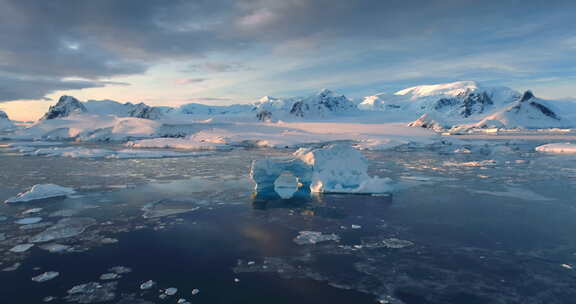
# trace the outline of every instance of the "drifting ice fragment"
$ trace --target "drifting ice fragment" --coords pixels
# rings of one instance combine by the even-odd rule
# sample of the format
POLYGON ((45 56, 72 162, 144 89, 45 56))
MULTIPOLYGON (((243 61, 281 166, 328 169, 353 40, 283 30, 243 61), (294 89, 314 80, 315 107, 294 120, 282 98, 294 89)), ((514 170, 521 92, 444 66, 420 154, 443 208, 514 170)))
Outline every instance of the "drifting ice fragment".
POLYGON ((178 291, 178 289, 176 288, 167 288, 164 293, 165 295, 170 296, 175 295, 178 291))
POLYGON ((149 280, 145 282, 140 285, 140 289, 142 290, 146 290, 152 288, 157 283, 153 282, 155 281, 149 280))
POLYGON ((307 231, 301 231, 298 236, 293 241, 300 245, 313 244, 326 241, 334 241, 338 242, 340 240, 339 236, 338 236, 334 234, 322 234, 321 232, 307 231))
POLYGON ((44 231, 32 237, 28 240, 32 243, 46 242, 59 239, 73 237, 78 235, 84 232, 86 228, 95 224, 97 222, 91 218, 82 218, 66 218, 62 219, 56 224, 48 228, 44 231))
POLYGON ((16 224, 25 225, 33 224, 38 223, 42 221, 42 218, 40 217, 30 217, 28 218, 23 218, 16 221, 15 222, 16 224))
POLYGON ((27 251, 35 245, 33 244, 19 244, 21 245, 17 245, 10 249, 11 252, 18 253, 26 252, 27 251))
POLYGON ((44 282, 50 280, 51 280, 59 276, 59 272, 51 271, 47 272, 46 272, 32 278, 32 281, 39 282, 44 282))
POLYGON ((60 186, 52 184, 39 184, 33 186, 30 190, 21 193, 16 196, 5 201, 5 203, 13 203, 26 202, 51 198, 61 197, 65 197, 71 194, 75 193, 74 189, 60 186))

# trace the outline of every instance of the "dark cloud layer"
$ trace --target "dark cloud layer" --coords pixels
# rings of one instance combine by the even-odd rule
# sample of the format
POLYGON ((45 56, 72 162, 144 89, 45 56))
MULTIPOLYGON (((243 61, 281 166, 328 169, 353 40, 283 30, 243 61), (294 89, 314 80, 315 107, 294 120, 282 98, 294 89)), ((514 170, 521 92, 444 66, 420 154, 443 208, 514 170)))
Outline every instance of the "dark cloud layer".
MULTIPOLYGON (((25 86, 0 85, 0 101, 16 98, 39 98, 52 91, 60 89, 75 89, 102 84, 99 79, 123 75, 143 73, 152 65, 163 61, 183 59, 200 59, 212 52, 232 55, 256 47, 265 48, 293 40, 316 39, 326 48, 319 52, 328 52, 333 44, 355 40, 372 41, 406 38, 417 35, 438 39, 455 38, 468 43, 478 37, 470 37, 471 33, 490 37, 495 41, 503 38, 493 33, 508 31, 509 35, 518 35, 513 29, 539 23, 543 27, 563 24, 563 30, 574 24, 573 17, 575 6, 573 1, 473 0, 387 0, 276 0, 172 0, 99 0, 95 1, 81 0, 0 0, 0 71, 29 81, 28 88, 37 85, 37 89, 17 91, 25 86), (61 81, 66 77, 76 77, 93 80, 73 83, 61 81)), ((190 67, 195 71, 220 72, 243 69, 243 65, 227 63, 209 62, 190 67)), ((7 84, 14 80, 0 79, 7 84)), ((349 47, 363 47, 360 45, 349 44, 349 47)))

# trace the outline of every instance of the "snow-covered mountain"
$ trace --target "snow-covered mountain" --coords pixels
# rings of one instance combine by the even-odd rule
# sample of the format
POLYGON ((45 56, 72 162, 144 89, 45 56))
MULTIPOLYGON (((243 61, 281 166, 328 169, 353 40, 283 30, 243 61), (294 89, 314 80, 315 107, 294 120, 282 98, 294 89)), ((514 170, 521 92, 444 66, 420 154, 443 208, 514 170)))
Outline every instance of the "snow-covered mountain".
POLYGON ((384 111, 400 111, 409 112, 419 115, 437 113, 447 118, 457 119, 466 118, 479 114, 484 114, 492 111, 502 106, 511 103, 521 95, 517 92, 505 87, 484 87, 473 81, 463 81, 451 83, 432 85, 425 85, 413 87, 401 90, 393 94, 382 93, 372 96, 365 97, 363 101, 358 107, 365 110, 384 111))
POLYGON ((258 119, 264 121, 279 119, 291 118, 318 119, 341 115, 356 113, 358 109, 355 103, 344 95, 337 94, 327 89, 323 89, 316 94, 311 95, 307 97, 297 97, 284 99, 280 99, 267 96, 261 99, 256 105, 256 114, 258 119))
POLYGON ((195 103, 191 103, 180 106, 176 111, 177 113, 189 115, 233 115, 240 114, 249 113, 254 111, 254 105, 248 104, 239 104, 224 106, 218 106, 208 105, 195 103))
POLYGON ((49 108, 48 112, 40 119, 43 120, 48 120, 60 118, 67 117, 73 114, 82 113, 88 112, 87 111, 86 107, 79 101, 75 98, 71 96, 64 95, 59 98, 57 103, 49 108))
POLYGON ((504 108, 478 122, 474 127, 479 128, 504 128, 508 129, 519 128, 523 128, 527 129, 536 128, 569 127, 571 123, 561 118, 559 114, 555 112, 549 102, 535 97, 531 91, 526 91, 518 100, 511 105, 504 108))
POLYGON ((15 127, 14 123, 10 120, 8 116, 4 111, 0 110, 0 131, 5 130, 10 130, 14 128, 15 127))

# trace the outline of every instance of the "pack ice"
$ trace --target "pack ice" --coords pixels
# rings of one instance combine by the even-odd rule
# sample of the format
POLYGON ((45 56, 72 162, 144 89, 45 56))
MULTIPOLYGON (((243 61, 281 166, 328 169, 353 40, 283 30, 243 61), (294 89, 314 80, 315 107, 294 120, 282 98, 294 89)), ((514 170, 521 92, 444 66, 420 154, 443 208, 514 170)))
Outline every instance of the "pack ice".
POLYGON ((256 184, 255 190, 259 193, 274 191, 274 182, 284 173, 290 173, 298 179, 299 187, 304 188, 316 193, 385 193, 393 191, 390 178, 370 177, 367 172, 368 164, 361 152, 348 145, 337 144, 322 148, 302 148, 298 150, 289 157, 281 157, 269 158, 253 161, 251 168, 251 176, 256 184))

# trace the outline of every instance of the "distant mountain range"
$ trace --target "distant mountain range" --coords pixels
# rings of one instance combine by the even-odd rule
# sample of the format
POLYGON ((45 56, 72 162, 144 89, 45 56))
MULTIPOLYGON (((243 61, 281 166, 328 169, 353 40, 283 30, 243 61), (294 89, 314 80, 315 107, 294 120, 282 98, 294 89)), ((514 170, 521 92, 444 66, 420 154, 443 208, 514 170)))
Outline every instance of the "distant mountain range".
MULTIPOLYGON (((144 104, 122 103, 110 100, 94 100, 82 102, 71 96, 62 96, 56 104, 49 109, 39 122, 64 118, 74 115, 87 114, 101 116, 129 117, 161 121, 166 124, 172 120, 181 122, 189 119, 225 117, 247 121, 318 120, 333 119, 337 117, 357 117, 362 120, 363 115, 380 115, 383 122, 389 119, 402 120, 411 126, 434 129, 438 131, 451 129, 456 130, 480 128, 522 128, 526 129, 543 128, 566 128, 575 127, 576 102, 544 100, 536 97, 531 91, 521 93, 506 87, 484 87, 473 81, 462 81, 443 84, 415 86, 392 93, 382 93, 366 97, 360 102, 356 102, 342 95, 326 89, 305 97, 278 98, 267 96, 251 104, 241 104, 225 106, 215 106, 193 103, 175 107, 155 107, 144 104)), ((0 128, 12 124, 4 112, 0 112, 0 128)))

